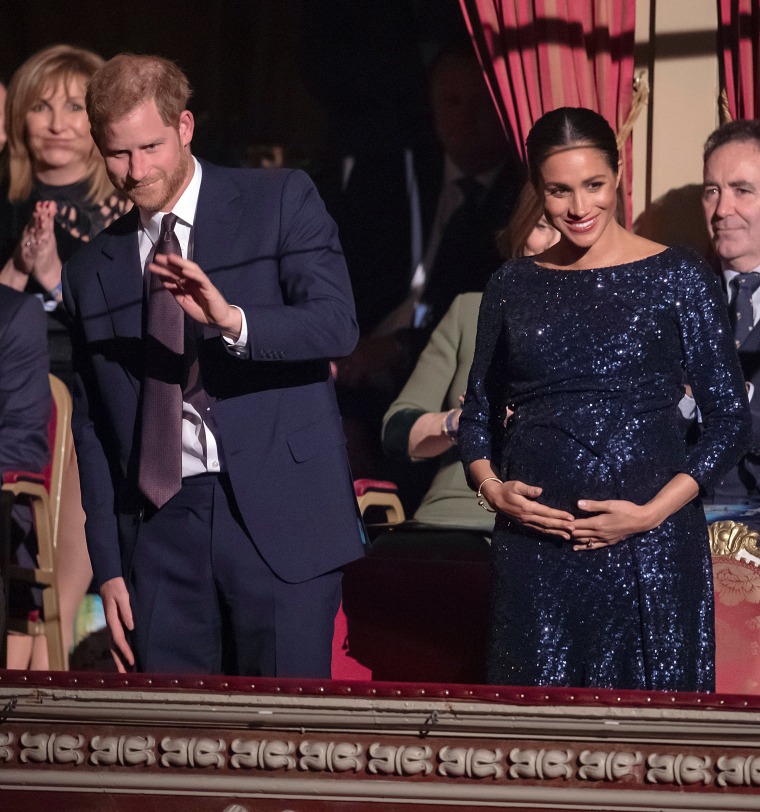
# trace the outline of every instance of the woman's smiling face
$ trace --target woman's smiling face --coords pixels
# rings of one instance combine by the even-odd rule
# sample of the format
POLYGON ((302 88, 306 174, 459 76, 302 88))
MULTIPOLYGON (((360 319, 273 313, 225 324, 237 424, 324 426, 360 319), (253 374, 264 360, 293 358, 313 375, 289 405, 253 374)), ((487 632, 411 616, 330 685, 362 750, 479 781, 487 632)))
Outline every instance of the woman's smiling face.
POLYGON ((69 170, 72 182, 84 178, 88 173, 90 157, 94 148, 85 106, 85 92, 86 82, 83 76, 76 75, 66 81, 62 78, 44 88, 40 96, 25 114, 25 131, 26 141, 36 175, 51 170, 69 170))
POLYGON ((613 171, 604 153, 594 147, 578 145, 559 149, 549 155, 540 167, 541 187, 540 192, 547 220, 564 238, 578 248, 587 249, 594 245, 605 231, 610 222, 615 220, 617 205, 617 188, 621 173, 613 171))

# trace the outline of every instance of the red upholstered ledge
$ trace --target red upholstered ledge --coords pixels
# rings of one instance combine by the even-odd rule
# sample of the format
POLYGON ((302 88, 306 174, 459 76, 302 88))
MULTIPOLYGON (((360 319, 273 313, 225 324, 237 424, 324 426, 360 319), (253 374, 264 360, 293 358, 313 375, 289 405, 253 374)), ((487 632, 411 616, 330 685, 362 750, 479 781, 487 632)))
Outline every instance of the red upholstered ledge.
POLYGON ((44 473, 19 470, 11 470, 3 473, 2 484, 14 484, 20 482, 32 482, 46 486, 46 477, 44 473))
POLYGON ((363 478, 354 480, 354 490, 357 497, 365 495, 369 491, 380 491, 396 493, 398 489, 394 482, 363 478))
POLYGON ((0 669, 0 688, 21 687, 111 690, 150 690, 176 692, 239 693, 314 696, 350 696, 368 698, 459 700, 534 706, 573 705, 581 707, 619 706, 661 708, 695 708, 729 710, 760 710, 760 696, 725 694, 579 688, 553 688, 482 685, 265 678, 168 674, 126 674, 83 672, 29 672, 0 669))

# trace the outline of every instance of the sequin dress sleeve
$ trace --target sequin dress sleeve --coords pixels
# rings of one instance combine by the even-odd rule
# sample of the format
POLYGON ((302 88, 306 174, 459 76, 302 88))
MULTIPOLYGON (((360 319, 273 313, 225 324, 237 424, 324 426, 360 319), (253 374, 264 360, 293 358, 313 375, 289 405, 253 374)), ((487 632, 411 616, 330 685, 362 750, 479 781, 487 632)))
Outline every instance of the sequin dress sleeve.
POLYGON ((507 262, 500 270, 493 274, 487 285, 480 305, 475 353, 469 375, 467 390, 459 423, 458 440, 461 458, 466 470, 470 463, 478 459, 489 459, 499 471, 507 403, 505 388, 507 349, 507 336, 503 328, 503 318, 501 306, 501 294, 503 279, 510 273, 511 263, 507 262))
POLYGON ((708 487, 723 477, 743 456, 751 441, 751 421, 744 378, 736 350, 720 283, 701 257, 685 250, 676 270, 677 285, 675 307, 681 333, 687 377, 702 415, 704 430, 682 470, 690 475, 703 487, 708 487))

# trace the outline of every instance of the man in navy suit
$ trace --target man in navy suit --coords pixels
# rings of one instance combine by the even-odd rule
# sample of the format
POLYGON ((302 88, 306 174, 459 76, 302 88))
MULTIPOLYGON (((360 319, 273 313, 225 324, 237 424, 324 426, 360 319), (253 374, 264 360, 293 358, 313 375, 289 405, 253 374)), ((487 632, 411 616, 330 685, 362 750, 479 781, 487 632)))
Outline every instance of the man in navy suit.
MULTIPOLYGON (((760 495, 760 120, 738 120, 722 126, 712 133, 706 141, 704 152, 703 204, 707 226, 719 262, 738 351, 747 384, 753 421, 753 441, 749 451, 736 467, 728 473, 709 496, 717 503, 728 503, 760 495)), ((696 411, 690 398, 686 398, 681 412, 696 411)))
MULTIPOLYGON (((48 358, 46 317, 43 309, 36 298, 0 284, 0 477, 9 470, 41 471, 49 459, 47 428, 51 405, 50 385, 48 379, 48 358)), ((6 600, 2 576, 0 571, 0 664, 6 660, 2 655, 6 621, 6 600)), ((21 534, 31 532, 31 517, 29 509, 19 505, 14 511, 14 523, 21 534)))
POLYGON ((8 470, 42 471, 48 460, 47 428, 51 399, 48 372, 49 367, 45 313, 38 299, 0 284, 0 476, 8 470))
MULTIPOLYGON (((75 395, 74 432, 79 456, 88 545, 115 648, 126 664, 149 671, 328 677, 333 623, 340 598, 341 567, 362 553, 361 533, 328 360, 350 353, 357 339, 352 294, 335 227, 309 179, 299 171, 222 169, 196 160, 190 152, 194 117, 185 107, 191 89, 176 65, 157 57, 119 55, 102 67, 88 85, 87 107, 93 133, 112 181, 136 206, 71 259, 64 273, 64 299, 71 316, 77 389, 75 395), (174 433, 157 425, 149 391, 156 381, 171 388, 172 335, 158 340, 150 315, 162 290, 184 315, 181 398, 181 449, 174 433), (145 466, 181 467, 181 480, 158 499, 147 486, 145 466), (175 238, 177 247, 165 255, 155 243, 175 238)), ((176 417, 170 408, 165 414, 167 427, 176 417)))

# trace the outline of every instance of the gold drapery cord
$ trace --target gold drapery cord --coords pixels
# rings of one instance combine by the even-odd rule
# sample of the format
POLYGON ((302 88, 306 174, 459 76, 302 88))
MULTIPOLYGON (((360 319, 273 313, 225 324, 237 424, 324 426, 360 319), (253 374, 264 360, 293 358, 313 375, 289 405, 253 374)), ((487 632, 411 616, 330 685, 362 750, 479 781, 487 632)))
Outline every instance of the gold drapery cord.
POLYGON ((730 111, 726 87, 723 87, 719 96, 719 105, 720 121, 721 125, 731 122, 733 118, 730 111))
POLYGON ((646 71, 642 70, 634 76, 633 85, 633 95, 631 109, 626 120, 619 130, 616 137, 618 148, 622 155, 624 145, 630 135, 636 121, 643 108, 647 105, 650 90, 646 76, 646 71))

